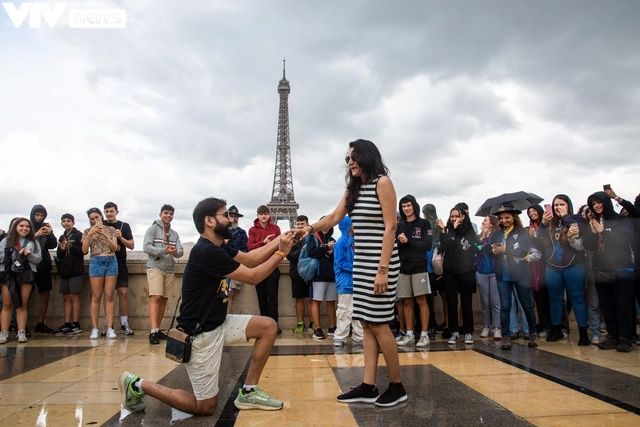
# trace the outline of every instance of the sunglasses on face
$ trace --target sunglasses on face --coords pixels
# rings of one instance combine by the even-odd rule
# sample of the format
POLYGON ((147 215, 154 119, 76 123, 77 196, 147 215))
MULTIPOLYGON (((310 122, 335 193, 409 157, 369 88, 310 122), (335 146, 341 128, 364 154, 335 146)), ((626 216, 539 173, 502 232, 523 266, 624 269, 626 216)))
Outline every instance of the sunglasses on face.
POLYGON ((351 161, 353 161, 355 163, 358 161, 352 156, 346 156, 345 159, 345 163, 347 164, 351 161))

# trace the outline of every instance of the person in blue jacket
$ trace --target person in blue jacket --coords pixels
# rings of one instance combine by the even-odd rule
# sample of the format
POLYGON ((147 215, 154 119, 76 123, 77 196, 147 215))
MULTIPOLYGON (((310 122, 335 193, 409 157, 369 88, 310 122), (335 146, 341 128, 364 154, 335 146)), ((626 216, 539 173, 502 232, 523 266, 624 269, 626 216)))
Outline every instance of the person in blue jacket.
POLYGON ((341 235, 334 247, 334 269, 338 302, 336 315, 337 321, 334 336, 334 347, 341 347, 349 334, 350 327, 352 330, 352 344, 362 344, 363 340, 363 331, 360 321, 352 319, 353 311, 353 272, 354 244, 352 222, 349 216, 345 216, 339 223, 339 228, 341 235))

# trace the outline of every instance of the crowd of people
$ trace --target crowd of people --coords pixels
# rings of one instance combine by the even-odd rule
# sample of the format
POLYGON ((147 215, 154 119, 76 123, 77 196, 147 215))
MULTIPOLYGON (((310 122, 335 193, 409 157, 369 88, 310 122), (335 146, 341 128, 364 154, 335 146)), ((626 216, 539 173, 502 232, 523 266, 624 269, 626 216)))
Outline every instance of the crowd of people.
MULTIPOLYGON (((224 344, 256 339, 246 379, 234 402, 238 409, 278 410, 284 406, 257 385, 279 329, 278 322, 279 264, 288 258, 296 313, 295 334, 310 333, 315 341, 332 337, 334 346, 364 346, 364 382, 336 397, 340 403, 365 402, 388 408, 408 399, 400 375, 398 347, 426 348, 440 334, 451 345, 474 343, 473 293, 479 292, 482 309, 481 339, 494 339, 503 350, 511 350, 513 340, 523 337, 531 349, 537 347, 540 338, 550 342, 564 339, 569 332, 569 312, 573 312, 579 330, 579 346, 597 345, 600 349, 630 352, 635 341, 640 277, 640 196, 632 203, 619 197, 609 186, 592 194, 576 213, 570 197, 559 193, 545 208, 534 203, 526 209, 529 225, 522 224, 514 201, 504 200, 487 213, 478 232, 470 217, 468 204, 460 202, 450 209, 447 220, 439 219, 434 205, 426 204, 422 209, 411 193, 398 199, 378 148, 368 140, 351 141, 346 159, 346 189, 335 209, 312 225, 304 214, 296 218, 295 229, 283 233, 272 221, 268 207, 259 205, 253 225, 247 232, 237 225, 242 214, 220 198, 203 199, 193 211, 194 224, 201 236, 191 253, 184 272, 178 328, 193 336, 191 358, 186 365, 194 393, 169 388, 124 371, 119 382, 124 407, 132 411, 144 410, 143 395, 150 395, 174 407, 198 415, 212 414, 216 407, 221 354, 224 344), (229 314, 235 295, 245 285, 255 286, 261 316, 229 314), (378 355, 382 351, 390 383, 382 394, 376 386, 378 355), (445 315, 440 323, 436 320, 435 302, 439 294, 445 315), (326 303, 326 333, 321 324, 320 307, 326 303), (331 236, 337 224, 342 234, 337 241, 331 236), (309 328, 305 322, 305 307, 310 306, 309 328), (616 214, 612 199, 622 207, 616 214)), ((27 308, 33 285, 38 289, 39 300, 35 332, 71 335, 80 333, 79 312, 85 254, 90 254, 89 275, 91 286, 91 339, 115 339, 115 297, 119 297, 120 333, 133 336, 128 317, 126 250, 135 248, 130 225, 117 219, 118 206, 110 201, 102 207, 86 210, 91 226, 82 233, 74 227, 76 218, 67 212, 61 216, 62 234, 56 239, 43 205, 35 205, 29 217, 13 218, 6 234, 0 230, 0 285, 1 289, 0 344, 5 344, 14 330, 18 342, 27 342, 27 308), (54 331, 45 324, 54 260, 60 277, 60 291, 64 296, 65 323, 54 331), (103 303, 105 319, 101 330, 99 315, 103 303), (57 249, 53 261, 48 251, 57 249)), ((149 343, 155 345, 166 336, 159 329, 175 274, 175 260, 184 254, 178 234, 171 227, 175 208, 163 204, 158 217, 145 233, 143 249, 147 256, 149 343)))
MULTIPOLYGON (((90 254, 88 274, 91 287, 91 322, 90 339, 98 339, 101 335, 114 340, 117 336, 115 329, 115 299, 117 294, 118 299, 120 326, 119 331, 127 337, 135 334, 129 324, 127 249, 132 250, 135 244, 130 225, 117 219, 118 207, 114 202, 107 202, 101 210, 95 206, 86 211, 91 226, 82 232, 75 228, 75 216, 65 212, 59 221, 63 230, 58 239, 54 234, 52 225, 46 221, 48 213, 43 205, 34 205, 29 218, 19 217, 12 219, 7 233, 0 229, 0 285, 1 289, 0 344, 4 344, 14 335, 19 343, 26 343, 31 334, 27 327, 27 310, 32 288, 37 287, 39 298, 35 333, 47 334, 74 335, 83 332, 80 323, 80 301, 84 272, 84 255, 90 254), (54 330, 45 323, 52 284, 52 262, 56 263, 60 290, 64 303, 64 324, 54 330), (99 328, 100 311, 103 304, 105 319, 103 328, 99 328), (54 248, 57 252, 52 260, 50 253, 54 248)), ((161 337, 160 326, 175 273, 175 259, 181 257, 184 253, 178 234, 171 228, 174 212, 172 205, 162 205, 159 220, 155 220, 145 234, 143 248, 148 255, 147 272, 149 287, 149 321, 151 326, 149 340, 151 344, 158 344, 161 337)))

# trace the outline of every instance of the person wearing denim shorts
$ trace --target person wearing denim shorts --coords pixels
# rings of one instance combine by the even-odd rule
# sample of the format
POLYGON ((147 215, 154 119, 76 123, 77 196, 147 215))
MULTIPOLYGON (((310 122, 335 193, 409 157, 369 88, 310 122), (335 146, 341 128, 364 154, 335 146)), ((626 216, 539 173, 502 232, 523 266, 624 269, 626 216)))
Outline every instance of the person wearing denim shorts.
POLYGON ((89 268, 89 273, 92 291, 91 304, 91 312, 92 330, 89 339, 95 339, 99 338, 98 320, 102 296, 104 293, 105 301, 106 333, 107 339, 115 339, 117 336, 113 328, 115 303, 114 299, 116 282, 118 274, 118 266, 115 254, 117 247, 116 230, 112 227, 103 224, 102 212, 97 208, 90 208, 87 213, 92 226, 84 232, 82 243, 82 250, 84 254, 91 252, 89 268))
POLYGON ((230 247, 224 242, 231 237, 231 223, 225 200, 210 197, 198 203, 193 213, 194 222, 201 237, 192 249, 183 275, 182 298, 177 327, 193 337, 191 358, 185 365, 193 391, 173 389, 139 377, 126 371, 121 374, 119 382, 123 405, 128 411, 136 412, 144 410, 143 395, 149 395, 179 410, 196 415, 211 415, 217 410, 221 356, 224 344, 247 341, 256 338, 244 385, 240 389, 233 404, 239 409, 279 410, 283 408, 282 401, 272 398, 258 386, 259 378, 268 358, 277 335, 277 325, 274 319, 264 316, 242 315, 228 315, 227 308, 229 291, 227 279, 232 279, 254 286, 266 278, 284 259, 292 247, 294 233, 288 232, 275 238, 268 243, 248 253, 230 247))

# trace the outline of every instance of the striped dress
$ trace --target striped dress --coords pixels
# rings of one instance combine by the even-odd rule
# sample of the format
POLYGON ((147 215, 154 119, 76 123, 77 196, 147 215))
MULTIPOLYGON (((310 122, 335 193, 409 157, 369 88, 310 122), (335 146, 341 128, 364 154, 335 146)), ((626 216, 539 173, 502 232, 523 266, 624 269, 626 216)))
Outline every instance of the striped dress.
POLYGON ((388 289, 384 294, 374 295, 374 282, 380 260, 384 231, 384 225, 381 207, 377 195, 376 188, 379 176, 369 183, 362 185, 356 203, 350 215, 354 229, 355 254, 353 265, 353 319, 374 323, 386 323, 393 320, 397 281, 400 267, 400 262, 395 239, 391 258, 389 264, 388 281, 388 289))

